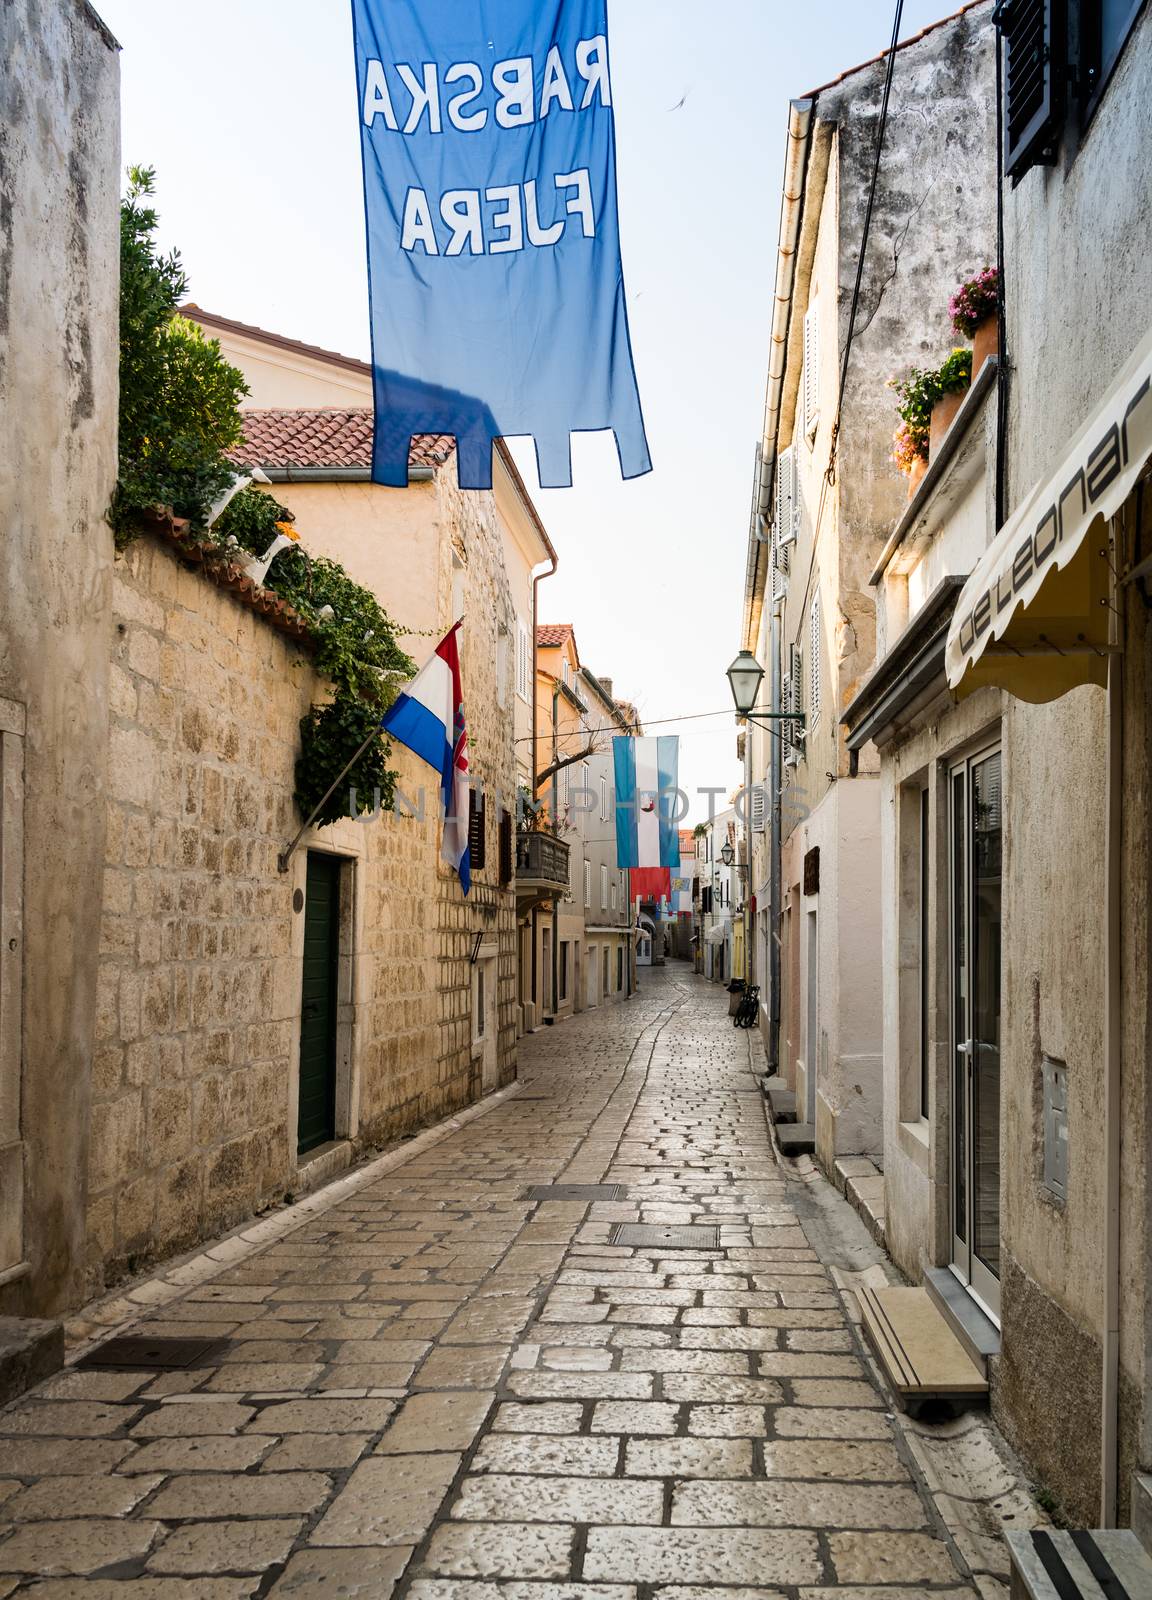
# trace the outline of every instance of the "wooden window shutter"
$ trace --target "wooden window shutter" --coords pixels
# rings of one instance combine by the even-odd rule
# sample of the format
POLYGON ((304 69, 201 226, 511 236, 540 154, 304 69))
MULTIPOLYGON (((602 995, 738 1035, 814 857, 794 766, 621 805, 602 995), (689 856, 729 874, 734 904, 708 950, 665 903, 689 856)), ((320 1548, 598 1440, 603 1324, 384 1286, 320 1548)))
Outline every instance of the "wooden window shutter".
POLYGON ((819 719, 821 708, 821 671, 822 653, 820 592, 817 588, 811 603, 809 623, 810 691, 810 719, 813 724, 819 719))
MULTIPOLYGON (((783 759, 787 762, 792 756, 793 750, 792 723, 788 715, 778 723, 781 733, 783 759)), ((781 712, 790 713, 792 709, 792 702, 791 679, 789 674, 785 674, 782 681, 781 692, 781 712)))
POLYGON ((469 789, 469 845, 471 870, 475 872, 484 868, 486 852, 485 799, 482 793, 475 789, 469 789))
MULTIPOLYGON (((776 524, 777 544, 783 549, 796 538, 796 495, 794 450, 790 447, 780 452, 777 462, 776 497, 776 524)), ((786 560, 783 569, 787 571, 786 560)))
POLYGON ((753 832, 763 833, 765 829, 766 813, 766 799, 764 786, 760 784, 755 784, 750 791, 751 813, 751 824, 753 832))
POLYGON ((499 855, 499 879, 501 886, 507 886, 512 880, 514 874, 513 819, 509 810, 503 807, 500 814, 498 843, 499 855))
POLYGON ((811 307, 805 312, 803 328, 804 353, 803 358, 803 423, 805 435, 811 440, 815 434, 818 422, 819 362, 818 327, 815 307, 811 307))
POLYGON ((795 719, 791 725, 791 741, 794 748, 802 750, 805 737, 805 723, 799 719, 803 716, 804 705, 803 682, 803 661, 801 645, 793 643, 790 647, 790 705, 786 708, 791 710, 795 719))
POLYGON ((1055 164, 1064 104, 1066 64, 1063 0, 1002 0, 995 13, 1004 49, 1004 174, 1016 183, 1032 166, 1055 164))

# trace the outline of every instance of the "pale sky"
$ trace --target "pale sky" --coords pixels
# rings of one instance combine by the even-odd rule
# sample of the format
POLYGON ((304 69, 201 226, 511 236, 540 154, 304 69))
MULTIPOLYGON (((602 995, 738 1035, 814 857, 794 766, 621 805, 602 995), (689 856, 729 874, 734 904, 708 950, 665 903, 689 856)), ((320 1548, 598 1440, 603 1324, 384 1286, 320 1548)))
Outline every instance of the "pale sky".
MULTIPOLYGON (((573 622, 583 663, 639 705, 653 732, 681 734, 681 786, 735 786, 741 780, 725 669, 738 649, 754 449, 761 420, 788 100, 886 48, 894 12, 889 0, 767 0, 609 0, 623 257, 633 348, 654 470, 648 477, 621 483, 611 435, 573 439, 574 488, 533 495, 561 559, 557 576, 541 585, 541 620, 573 622), (722 712, 678 725, 663 719, 722 712)), ((123 161, 156 166, 162 243, 181 250, 193 297, 205 309, 360 358, 370 356, 356 93, 348 0, 94 0, 122 47, 123 161)), ((904 37, 953 9, 947 0, 905 0, 904 37)), ((516 447, 530 489, 536 482, 532 452, 516 447)), ((694 796, 690 823, 705 817, 707 802, 694 796)))

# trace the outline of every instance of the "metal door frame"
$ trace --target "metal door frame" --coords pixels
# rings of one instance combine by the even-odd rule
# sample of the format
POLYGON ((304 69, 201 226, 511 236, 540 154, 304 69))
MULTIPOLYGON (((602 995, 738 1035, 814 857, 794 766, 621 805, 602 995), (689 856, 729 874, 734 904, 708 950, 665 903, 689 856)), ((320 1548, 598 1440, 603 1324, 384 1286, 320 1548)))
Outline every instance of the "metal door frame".
POLYGON ((974 1300, 999 1326, 1001 1281, 976 1254, 974 1238, 975 1206, 974 1070, 971 1050, 974 1006, 973 937, 974 885, 972 855, 972 769, 993 755, 1000 755, 1002 806, 1004 782, 1002 738, 998 736, 948 763, 948 890, 949 1116, 948 1133, 950 1269, 974 1300), (956 1105, 956 1064, 961 1045, 956 1034, 956 829, 955 778, 963 776, 964 791, 963 870, 964 898, 964 944, 967 981, 964 999, 967 1071, 963 1109, 956 1105), (957 1116, 962 1109, 965 1135, 965 1242, 956 1233, 956 1144, 957 1116))

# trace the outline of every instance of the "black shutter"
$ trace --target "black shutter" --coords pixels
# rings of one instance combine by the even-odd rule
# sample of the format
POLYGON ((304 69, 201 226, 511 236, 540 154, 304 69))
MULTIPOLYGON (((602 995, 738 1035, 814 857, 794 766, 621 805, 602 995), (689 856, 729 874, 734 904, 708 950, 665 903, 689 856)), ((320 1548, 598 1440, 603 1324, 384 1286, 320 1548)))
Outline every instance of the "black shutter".
POLYGON ((1052 165, 1056 161, 1063 110, 1067 67, 1063 8, 1068 0, 1002 0, 994 15, 1003 41, 1004 159, 1005 175, 1017 182, 1034 165, 1052 165))
POLYGON ((502 809, 500 814, 499 833, 499 879, 501 886, 506 886, 512 881, 514 869, 513 854, 513 834, 511 813, 506 809, 502 809))
POLYGON ((470 865, 473 872, 484 869, 485 864, 485 849, 486 837, 484 796, 473 789, 469 789, 469 837, 470 865))

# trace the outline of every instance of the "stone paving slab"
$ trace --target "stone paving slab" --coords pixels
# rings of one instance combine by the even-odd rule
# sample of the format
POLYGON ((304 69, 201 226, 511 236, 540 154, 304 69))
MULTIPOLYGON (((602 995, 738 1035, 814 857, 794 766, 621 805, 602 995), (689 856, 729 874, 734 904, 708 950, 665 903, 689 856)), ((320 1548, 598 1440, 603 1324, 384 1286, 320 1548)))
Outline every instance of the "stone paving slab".
POLYGON ((522 1093, 501 1096, 300 1204, 87 1311, 73 1328, 89 1344, 101 1331, 229 1341, 179 1373, 66 1371, 0 1414, 0 1600, 25 1593, 49 1600, 240 1600, 254 1596, 420 1600, 795 1600, 827 1592, 849 1600, 930 1593, 994 1600, 1000 1545, 975 1507, 984 1481, 1026 1522, 1018 1488, 964 1426, 941 1435, 898 1431, 850 1318, 851 1299, 820 1261, 792 1207, 793 1185, 775 1163, 745 1033, 732 1029, 716 986, 670 966, 625 1005, 598 1008, 521 1042, 522 1093), (531 1198, 534 1184, 624 1185, 618 1200, 531 1198), (956 1523, 956 1540, 946 1538, 939 1507, 956 1523))

